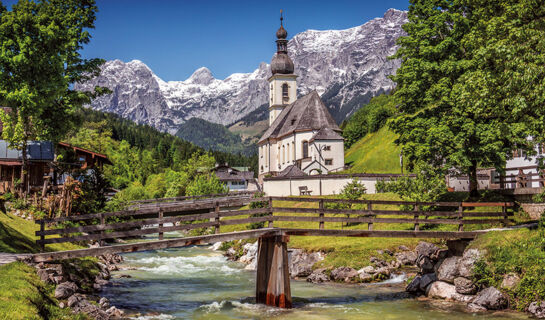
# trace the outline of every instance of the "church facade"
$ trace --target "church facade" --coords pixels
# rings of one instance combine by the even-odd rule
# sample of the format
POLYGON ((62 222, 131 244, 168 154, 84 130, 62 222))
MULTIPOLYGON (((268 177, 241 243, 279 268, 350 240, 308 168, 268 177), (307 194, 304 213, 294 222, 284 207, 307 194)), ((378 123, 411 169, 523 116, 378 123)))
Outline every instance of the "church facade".
POLYGON ((338 171, 344 169, 344 140, 341 135, 342 132, 315 90, 297 100, 297 77, 294 73, 294 64, 288 55, 287 46, 287 32, 283 26, 281 17, 281 25, 276 34, 277 51, 271 62, 271 76, 268 80, 269 84, 269 127, 258 142, 259 174, 260 181, 266 176, 280 176, 295 172, 308 175, 321 174, 338 171))

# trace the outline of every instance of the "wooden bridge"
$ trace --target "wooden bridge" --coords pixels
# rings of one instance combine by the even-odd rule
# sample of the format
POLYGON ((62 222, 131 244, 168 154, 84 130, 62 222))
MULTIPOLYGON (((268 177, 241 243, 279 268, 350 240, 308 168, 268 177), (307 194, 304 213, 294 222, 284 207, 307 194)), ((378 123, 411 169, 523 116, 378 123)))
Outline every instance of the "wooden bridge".
POLYGON ((249 193, 198 198, 176 198, 135 202, 128 210, 37 220, 41 227, 35 234, 40 238, 36 241, 44 248, 46 244, 69 242, 76 243, 98 241, 102 246, 84 249, 55 252, 43 252, 29 257, 36 262, 106 254, 153 250, 243 239, 259 238, 256 290, 256 302, 281 307, 291 307, 291 298, 287 254, 287 244, 290 236, 386 237, 459 239, 471 239, 486 231, 478 230, 478 226, 508 225, 512 214, 512 203, 420 202, 365 200, 351 200, 299 197, 271 197, 253 198, 249 193), (141 239, 135 242, 104 246, 105 240, 122 239, 141 239), (174 238, 163 239, 166 232, 187 232, 174 238), (142 241, 141 237, 158 233, 158 240, 142 241))

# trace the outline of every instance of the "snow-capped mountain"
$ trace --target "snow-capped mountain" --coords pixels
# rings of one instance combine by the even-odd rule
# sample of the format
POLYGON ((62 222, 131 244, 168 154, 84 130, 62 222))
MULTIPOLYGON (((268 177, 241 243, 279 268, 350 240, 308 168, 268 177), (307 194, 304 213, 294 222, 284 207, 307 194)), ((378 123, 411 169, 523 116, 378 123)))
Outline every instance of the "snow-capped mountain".
MULTIPOLYGON (((173 81, 165 82, 158 77, 142 62, 136 60, 126 63, 116 60, 105 62, 100 76, 83 84, 77 84, 75 89, 88 90, 97 86, 103 86, 112 89, 112 94, 96 98, 90 106, 95 109, 115 113, 139 123, 149 124, 163 131, 175 133, 180 124, 190 118, 195 117, 222 124, 231 124, 267 102, 267 78, 271 75, 269 65, 263 62, 253 73, 235 73, 223 80, 215 79, 207 68, 203 67, 195 71, 191 77, 184 81, 173 81)), ((404 33, 401 27, 407 20, 406 12, 393 9, 389 9, 382 18, 376 18, 360 26, 344 30, 328 30, 324 31, 310 30, 295 35, 288 43, 288 52, 294 63, 298 81, 299 95, 305 94, 314 89, 319 92, 335 118, 339 123, 375 95, 391 90, 395 86, 387 75, 393 74, 400 65, 399 61, 386 59, 396 51, 395 40, 404 33)))

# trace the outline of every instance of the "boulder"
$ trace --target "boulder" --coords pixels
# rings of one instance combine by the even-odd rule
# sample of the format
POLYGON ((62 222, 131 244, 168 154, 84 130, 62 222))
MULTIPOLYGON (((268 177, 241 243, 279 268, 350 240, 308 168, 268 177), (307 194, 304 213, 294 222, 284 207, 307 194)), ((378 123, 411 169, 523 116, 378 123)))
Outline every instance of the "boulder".
POLYGON ((252 244, 248 243, 243 246, 243 254, 240 258, 239 261, 246 264, 251 264, 257 257, 257 253, 258 245, 257 240, 256 242, 252 244))
POLYGON ((81 301, 85 300, 85 296, 76 293, 68 298, 67 303, 68 307, 73 308, 78 305, 81 301))
POLYGON ((428 286, 427 291, 426 293, 428 297, 433 298, 439 298, 444 299, 453 300, 455 295, 456 295, 456 290, 454 285, 441 281, 435 281, 430 285, 428 286))
POLYGON ((476 249, 466 249, 462 257, 459 262, 458 269, 459 275, 466 278, 472 278, 474 274, 473 269, 476 262, 483 256, 482 252, 476 249))
POLYGON ((56 287, 54 295, 55 295, 55 298, 60 299, 65 299, 73 295, 78 289, 77 285, 75 283, 71 282, 65 282, 60 284, 56 287))
POLYGON ((358 269, 358 273, 374 274, 375 272, 375 268, 372 266, 367 266, 365 267, 364 267, 359 270, 358 269))
POLYGON ((434 272, 434 264, 430 258, 426 256, 419 256, 419 258, 417 260, 417 265, 420 269, 423 274, 430 273, 434 272))
POLYGON ((494 287, 489 287, 479 292, 473 301, 473 303, 485 308, 489 310, 498 310, 506 308, 508 304, 508 300, 506 296, 494 287))
POLYGON ((114 306, 113 306, 106 310, 106 313, 111 317, 115 318, 119 318, 123 317, 124 313, 122 310, 118 309, 114 306))
POLYGON ((404 252, 399 252, 395 253, 396 262, 397 261, 398 261, 400 265, 413 265, 416 263, 417 255, 415 252, 411 251, 402 251, 404 252))
POLYGON ((421 276, 417 276, 407 285, 406 290, 407 292, 412 293, 417 293, 421 291, 420 287, 421 283, 421 276))
POLYGON ((340 267, 333 270, 332 269, 331 275, 331 279, 335 281, 340 281, 349 282, 353 279, 358 276, 358 272, 354 269, 349 267, 340 267))
POLYGON ((416 247, 416 252, 419 257, 421 256, 430 258, 437 252, 439 248, 433 244, 432 243, 424 242, 420 242, 416 247))
POLYGON ((467 306, 468 311, 471 312, 486 312, 487 310, 486 308, 481 306, 474 303, 469 303, 467 306))
POLYGON ((222 242, 215 242, 210 248, 215 251, 218 251, 222 245, 222 242))
POLYGON ((397 260, 394 260, 389 263, 388 264, 388 268, 392 269, 396 269, 400 267, 401 267, 402 264, 397 260))
POLYGON ((107 298, 103 297, 101 298, 100 299, 98 303, 100 307, 104 309, 108 309, 109 307, 109 300, 107 298))
POLYGON ((389 278, 391 274, 390 269, 386 267, 381 267, 383 268, 376 269, 375 272, 375 278, 380 278, 384 279, 389 278))
POLYGON ((398 246, 398 250, 403 251, 408 251, 410 250, 407 246, 403 245, 399 245, 401 246, 398 246))
POLYGON ((318 269, 314 270, 312 274, 308 276, 306 280, 307 282, 316 283, 326 282, 330 280, 329 276, 325 274, 325 270, 327 269, 322 268, 320 269, 318 269))
POLYGON ((476 285, 473 282, 473 281, 463 277, 458 277, 454 279, 454 284, 456 288, 456 292, 466 295, 471 295, 476 293, 478 289, 476 285))
POLYGON ((438 280, 450 283, 454 283, 454 279, 459 275, 458 268, 460 257, 455 256, 448 258, 444 259, 437 270, 437 278, 438 280))
POLYGON ((517 287, 521 280, 519 276, 517 274, 513 273, 508 273, 510 274, 505 275, 501 284, 501 288, 502 288, 510 290, 514 289, 517 287))
POLYGON ((374 264, 376 268, 387 267, 388 265, 388 264, 385 260, 375 257, 371 257, 370 260, 370 262, 374 264))
POLYGON ((290 275, 293 277, 305 277, 309 276, 312 272, 312 268, 314 264, 324 259, 323 253, 318 252, 308 253, 300 249, 293 249, 288 252, 288 263, 290 275))
POLYGON ((38 277, 43 281, 49 283, 50 281, 50 275, 48 271, 44 269, 38 269, 37 272, 38 277))
POLYGON ((368 274, 363 272, 363 273, 358 272, 358 276, 361 282, 367 283, 373 281, 373 280, 375 277, 374 275, 368 274))
POLYGON ((545 319, 545 301, 540 301, 542 302, 532 302, 529 306, 527 310, 527 311, 533 315, 537 318, 541 319, 545 319))
POLYGON ((464 252, 470 241, 468 240, 463 240, 460 239, 456 240, 447 240, 446 244, 451 255, 456 256, 462 256, 464 252))
POLYGON ((423 275, 420 282, 419 289, 422 291, 426 291, 426 288, 432 283, 438 280, 435 274, 436 273, 429 273, 424 275, 423 275))

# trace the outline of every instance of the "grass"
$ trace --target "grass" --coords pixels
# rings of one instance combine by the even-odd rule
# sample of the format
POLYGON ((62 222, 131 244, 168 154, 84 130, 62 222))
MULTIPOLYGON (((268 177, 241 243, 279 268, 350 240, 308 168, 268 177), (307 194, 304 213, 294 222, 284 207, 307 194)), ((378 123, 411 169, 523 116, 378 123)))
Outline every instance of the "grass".
MULTIPOLYGON (((9 214, 0 211, 0 252, 17 253, 34 253, 39 252, 39 247, 35 242, 36 239, 35 232, 39 230, 39 225, 25 219, 9 214)), ((59 244, 50 244, 46 245, 46 251, 55 251, 75 249, 81 248, 81 246, 69 243, 61 243, 59 244)))
POLYGON ((345 163, 351 163, 352 167, 345 173, 401 173, 399 158, 401 147, 397 146, 394 142, 398 137, 385 126, 376 132, 368 134, 353 145, 345 153, 345 163))
POLYGON ((82 315, 73 315, 69 309, 60 309, 56 300, 53 295, 54 289, 53 285, 46 285, 39 279, 35 272, 34 268, 20 262, 16 262, 0 266, 0 320, 35 319, 89 319, 82 315))
POLYGON ((531 302, 545 300, 545 226, 539 229, 519 229, 511 231, 497 232, 491 232, 479 237, 470 244, 471 247, 486 251, 485 256, 476 266, 476 279, 481 286, 493 286, 500 289, 510 297, 510 307, 523 312, 531 302), (517 274, 521 280, 518 286, 512 289, 501 288, 503 277, 511 272, 517 274))

